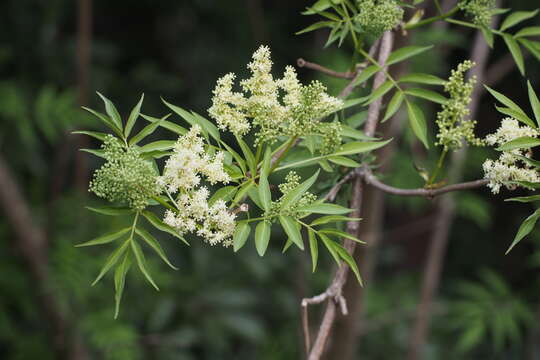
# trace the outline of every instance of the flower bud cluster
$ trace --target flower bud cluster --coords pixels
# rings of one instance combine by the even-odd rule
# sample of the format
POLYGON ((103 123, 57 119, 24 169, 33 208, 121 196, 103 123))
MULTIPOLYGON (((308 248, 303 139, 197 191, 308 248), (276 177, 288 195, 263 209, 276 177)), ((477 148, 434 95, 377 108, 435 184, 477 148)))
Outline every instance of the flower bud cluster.
POLYGON ((89 191, 93 192, 98 196, 106 199, 112 202, 119 202, 127 204, 131 208, 137 210, 142 210, 147 206, 150 199, 161 192, 160 187, 156 182, 157 174, 150 162, 143 159, 136 148, 132 147, 125 147, 118 139, 111 135, 107 135, 102 146, 106 163, 99 169, 95 171, 93 178, 89 186, 89 191))
POLYGON ((471 95, 477 78, 473 77, 465 81, 464 76, 466 72, 476 64, 468 60, 458 65, 457 69, 451 71, 451 75, 445 86, 445 91, 449 93, 450 98, 446 103, 442 105, 442 110, 438 113, 436 122, 439 129, 437 136, 437 145, 443 146, 445 150, 455 150, 460 148, 466 143, 477 146, 482 146, 482 140, 475 136, 474 129, 477 121, 465 119, 469 114, 469 110, 468 106, 471 101, 471 95))
POLYGON ((247 65, 251 73, 250 78, 240 81, 241 92, 233 91, 235 75, 230 73, 219 79, 213 92, 212 105, 209 110, 210 116, 215 119, 220 129, 230 131, 236 135, 241 136, 245 135, 253 128, 257 130, 256 137, 256 142, 273 142, 280 136, 297 136, 318 135, 323 137, 323 143, 325 147, 321 152, 330 152, 340 145, 340 137, 334 136, 340 133, 341 129, 339 123, 325 123, 320 120, 339 109, 344 105, 342 101, 327 94, 325 85, 317 81, 313 81, 308 85, 303 85, 299 82, 295 69, 291 66, 286 67, 283 77, 275 80, 271 73, 273 63, 270 56, 270 49, 262 45, 253 55, 253 60, 247 65))
POLYGON ((496 5, 495 0, 461 0, 458 4, 459 8, 464 11, 472 20, 476 25, 482 26, 489 27, 496 5))
POLYGON ((210 184, 221 183, 229 183, 230 177, 223 168, 224 153, 218 152, 212 157, 205 152, 203 140, 200 135, 200 127, 195 125, 184 135, 180 137, 175 145, 173 153, 166 162, 163 174, 157 179, 157 183, 164 188, 171 194, 178 194, 175 201, 176 211, 167 210, 163 221, 178 231, 181 236, 187 233, 195 233, 212 245, 220 243, 226 246, 230 246, 235 227, 235 215, 228 211, 226 204, 223 200, 217 200, 212 206, 208 202, 209 190, 204 186, 200 186, 202 175, 210 184))
POLYGON ((402 20, 404 12, 396 0, 359 0, 358 3, 359 12, 355 19, 356 21, 366 33, 372 34, 379 37, 384 32, 392 29, 399 25, 402 20))
MULTIPOLYGON (((529 182, 533 183, 540 182, 540 177, 537 170, 528 163, 522 160, 520 156, 531 157, 531 149, 514 149, 507 151, 503 151, 498 159, 494 161, 488 158, 484 163, 483 167, 485 178, 489 180, 488 186, 495 195, 500 191, 501 186, 505 186, 508 190, 513 190, 520 185, 515 182, 529 182)), ((487 144, 495 146, 500 146, 510 141, 524 136, 538 138, 540 134, 538 130, 532 128, 527 126, 520 126, 518 120, 511 118, 505 118, 496 132, 487 136, 485 140, 487 144)))
POLYGON ((317 196, 309 192, 305 192, 300 199, 292 204, 283 207, 283 198, 300 184, 300 177, 295 171, 290 171, 285 178, 285 182, 277 186, 282 194, 282 196, 276 201, 272 202, 270 210, 265 213, 265 217, 274 217, 278 215, 291 216, 296 218, 299 216, 297 209, 310 204, 317 200, 317 196))

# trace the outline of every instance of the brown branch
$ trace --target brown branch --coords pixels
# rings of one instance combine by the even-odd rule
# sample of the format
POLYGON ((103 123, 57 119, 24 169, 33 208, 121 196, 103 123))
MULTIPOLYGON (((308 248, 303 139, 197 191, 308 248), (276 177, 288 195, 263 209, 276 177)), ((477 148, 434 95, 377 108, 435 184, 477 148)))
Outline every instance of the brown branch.
MULTIPOLYGON (((333 325, 336 317, 336 308, 337 304, 342 304, 342 310, 345 303, 339 299, 336 302, 336 296, 341 296, 341 291, 346 281, 349 269, 347 266, 342 264, 337 270, 330 285, 327 290, 334 294, 333 301, 327 301, 327 305, 314 343, 308 358, 310 360, 319 360, 323 353, 333 325)), ((376 128, 381 109, 382 99, 380 98, 370 104, 368 111, 368 118, 366 122, 365 130, 366 136, 373 136, 376 128)), ((354 209, 352 216, 359 217, 362 198, 362 183, 360 178, 356 177, 353 184, 352 197, 350 207, 354 209)), ((382 38, 379 54, 378 62, 384 66, 393 46, 393 34, 390 32, 385 32, 382 38)), ((385 74, 381 71, 375 76, 373 88, 376 89, 384 83, 385 79, 385 74)), ((355 241, 345 240, 344 245, 345 249, 353 255, 356 245, 355 241)), ((352 234, 356 235, 358 231, 358 222, 349 222, 347 225, 347 231, 352 234)), ((349 91, 349 87, 343 90, 349 91)))
POLYGON ((486 185, 489 181, 485 179, 481 179, 473 181, 453 184, 437 188, 428 188, 404 189, 390 186, 382 182, 369 170, 363 170, 363 178, 365 179, 366 183, 377 188, 382 191, 390 194, 404 196, 421 196, 430 198, 450 192, 472 189, 486 185))
POLYGON ((338 78, 349 79, 353 79, 358 71, 338 72, 315 63, 307 61, 302 58, 297 58, 297 67, 303 67, 320 72, 327 75, 338 78))

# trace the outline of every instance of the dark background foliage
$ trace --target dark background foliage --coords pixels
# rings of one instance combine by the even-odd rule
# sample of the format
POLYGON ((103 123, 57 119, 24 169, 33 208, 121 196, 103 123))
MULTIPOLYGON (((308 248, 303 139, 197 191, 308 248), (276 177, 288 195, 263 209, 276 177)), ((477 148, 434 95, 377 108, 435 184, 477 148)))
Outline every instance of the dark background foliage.
MULTIPOLYGON (((308 3, 301 1, 131 1, 93 1, 91 17, 93 23, 91 45, 87 87, 81 89, 80 72, 76 65, 77 51, 78 5, 76 1, 3 0, 0 5, 0 154, 31 212, 33 223, 45 233, 44 262, 50 269, 48 284, 70 329, 92 359, 290 359, 302 357, 299 299, 324 289, 333 268, 330 259, 323 259, 318 272, 311 275, 308 254, 293 252, 281 255, 282 239, 276 236, 271 242, 271 252, 259 259, 251 243, 235 255, 228 249, 212 248, 194 241, 190 249, 165 236, 162 243, 180 270, 172 272, 149 255, 149 264, 162 290, 155 293, 138 273, 130 274, 119 319, 114 321, 113 281, 110 276, 94 287, 89 286, 108 253, 108 249, 82 249, 72 246, 117 227, 116 221, 90 213, 83 206, 101 202, 85 191, 90 171, 100 164, 95 158, 77 153, 77 147, 96 145, 69 132, 77 128, 99 128, 99 124, 79 110, 80 103, 99 108, 97 89, 115 102, 122 114, 128 112, 144 91, 143 113, 156 116, 166 113, 159 97, 205 114, 216 79, 228 72, 245 73, 250 54, 262 43, 271 46, 277 70, 301 57, 344 71, 350 66, 350 45, 322 50, 326 34, 322 31, 294 37, 294 33, 315 20, 299 14, 308 3)), ((452 228, 426 359, 481 358, 524 359, 527 354, 538 354, 538 332, 540 240, 538 232, 507 256, 503 255, 521 221, 531 212, 527 205, 503 202, 504 195, 492 196, 486 188, 457 195, 457 217, 452 228), (504 340, 496 340, 500 329, 490 321, 503 312, 504 340), (469 341, 474 345, 463 354, 457 344, 469 341), (480 314, 471 321, 467 314, 480 314)), ((358 350, 367 359, 402 359, 419 291, 420 278, 433 225, 433 201, 389 197, 384 214, 383 241, 375 280, 368 286, 367 331, 358 350)), ((18 233, 7 220, 10 206, 4 206, 0 226, 0 359, 58 359, 53 331, 25 254, 18 246, 18 233)), ((469 54, 472 36, 468 29, 426 30, 414 33, 414 44, 436 44, 435 50, 411 63, 411 68, 447 77, 451 68, 469 54)), ((405 133, 384 180, 403 187, 420 187, 421 179, 412 167, 411 149, 417 163, 435 161, 417 152, 410 135, 405 133)), ((527 104, 525 83, 514 68, 495 87, 521 104, 527 104)), ((493 99, 484 96, 478 117, 481 136, 497 128, 500 117, 493 109, 493 99)), ((481 177, 481 163, 492 150, 480 149, 470 153, 466 169, 466 179, 481 177)), ((300 68, 299 72, 304 81, 319 76, 335 94, 344 83, 300 68)), ((527 58, 528 77, 538 90, 540 85, 538 60, 527 58)), ((496 43, 491 64, 507 55, 500 38, 496 43)), ((513 9, 530 10, 536 5, 532 0, 511 1, 513 9)))

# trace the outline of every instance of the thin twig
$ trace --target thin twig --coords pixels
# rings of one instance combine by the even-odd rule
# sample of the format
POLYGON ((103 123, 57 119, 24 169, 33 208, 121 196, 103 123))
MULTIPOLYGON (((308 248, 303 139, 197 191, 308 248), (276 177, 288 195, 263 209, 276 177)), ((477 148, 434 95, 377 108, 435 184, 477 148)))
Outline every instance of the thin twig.
POLYGON ((303 67, 320 72, 327 75, 338 78, 348 79, 352 79, 356 76, 357 71, 338 72, 315 63, 307 61, 302 58, 297 58, 297 67, 303 67))

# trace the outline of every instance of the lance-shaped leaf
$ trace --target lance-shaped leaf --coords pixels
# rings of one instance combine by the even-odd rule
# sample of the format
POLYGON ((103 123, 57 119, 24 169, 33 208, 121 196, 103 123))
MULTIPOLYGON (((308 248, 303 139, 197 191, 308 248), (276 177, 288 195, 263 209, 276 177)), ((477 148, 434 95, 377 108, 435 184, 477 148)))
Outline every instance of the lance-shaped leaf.
POLYGON ((324 203, 315 203, 309 205, 298 208, 297 211, 301 212, 321 214, 334 215, 346 214, 352 212, 353 210, 336 204, 324 203))
POLYGON ((423 143, 426 148, 429 148, 427 137, 427 127, 424 115, 422 111, 419 106, 412 102, 406 101, 409 121, 411 128, 418 139, 423 143))
POLYGON ((393 83, 389 80, 387 80, 373 91, 364 105, 368 105, 383 96, 389 91, 393 88, 393 83))
POLYGON ((166 255, 163 249, 157 240, 150 233, 145 230, 141 228, 136 228, 136 233, 155 251, 162 259, 168 266, 175 270, 179 269, 173 265, 169 260, 166 255))
POLYGON ((535 117, 537 123, 540 127, 540 102, 530 82, 530 81, 527 82, 528 86, 528 92, 529 98, 535 117))
POLYGON ((237 190, 237 186, 225 186, 216 191, 211 197, 208 201, 208 205, 211 206, 218 200, 222 200, 226 202, 232 199, 237 190))
POLYGON ((524 221, 521 225, 512 243, 506 252, 507 254, 526 236, 533 230, 535 225, 537 221, 540 216, 540 209, 538 209, 527 218, 524 221))
POLYGON ((122 130, 109 118, 105 115, 101 113, 90 108, 82 106, 84 107, 81 108, 89 112, 95 116, 100 120, 108 127, 112 130, 121 138, 124 136, 122 130))
POLYGON ((81 247, 99 245, 106 244, 112 242, 128 232, 131 228, 132 227, 128 227, 118 231, 104 235, 83 243, 75 245, 77 247, 81 247))
POLYGON ((106 133, 91 131, 73 131, 72 134, 81 134, 90 136, 95 138, 101 141, 104 141, 108 134, 106 133))
POLYGON ((107 259, 99 274, 93 282, 92 285, 93 286, 115 265, 124 253, 128 247, 130 243, 130 238, 126 239, 124 243, 115 250, 107 259))
POLYGON ((332 246, 334 246, 335 250, 338 254, 350 268, 353 272, 355 275, 360 286, 363 286, 363 284, 359 271, 357 264, 353 257, 349 254, 347 250, 340 245, 340 244, 333 242, 332 246))
POLYGON ((525 73, 524 61, 522 53, 518 43, 517 42, 512 36, 508 34, 503 34, 503 38, 516 64, 521 74, 522 75, 526 74, 525 73))
POLYGON ((318 261, 318 245, 315 233, 313 230, 308 228, 308 236, 310 247, 310 251, 312 262, 312 272, 315 272, 318 261))
POLYGON ((499 31, 503 31, 509 28, 535 16, 538 12, 538 10, 535 10, 531 11, 517 11, 512 13, 506 17, 502 24, 499 31))
POLYGON ((256 175, 257 166, 254 154, 253 153, 249 147, 244 141, 243 139, 238 136, 235 138, 240 146, 245 158, 247 161, 248 166, 252 176, 256 175))
POLYGON ((521 38, 519 38, 518 41, 529 50, 529 51, 536 59, 540 61, 540 42, 535 41, 531 41, 527 39, 521 38))
POLYGON ((248 238, 251 231, 251 227, 247 221, 239 221, 236 226, 236 228, 233 237, 233 248, 234 252, 236 252, 244 246, 248 238))
POLYGON ((356 79, 354 83, 355 86, 357 86, 368 80, 376 73, 380 70, 380 67, 376 65, 371 65, 362 70, 360 70, 361 72, 356 79))
POLYGON ((427 89, 417 88, 410 88, 405 91, 406 94, 417 97, 425 99, 439 104, 445 104, 448 100, 448 99, 441 95, 433 91, 427 89))
POLYGON ((296 222, 291 216, 281 216, 280 214, 279 219, 282 227, 290 240, 302 250, 304 250, 304 246, 301 234, 296 222))
POLYGON ((141 272, 149 282, 155 289, 159 291, 159 289, 148 270, 147 270, 145 257, 143 252, 138 243, 134 240, 134 239, 130 241, 132 250, 135 256, 137 263, 138 266, 141 272))
POLYGON ((540 201, 540 195, 531 195, 533 196, 517 197, 505 199, 505 201, 512 201, 526 203, 531 202, 540 201))
POLYGON ((268 180, 268 176, 270 168, 271 152, 271 148, 267 147, 261 169, 260 174, 258 189, 258 193, 260 201, 262 206, 265 211, 270 211, 272 201, 270 188, 268 180))
POLYGON ((361 218, 354 218, 346 216, 338 215, 326 215, 328 216, 323 216, 316 219, 310 224, 314 226, 326 224, 332 222, 356 221, 361 221, 361 218))
POLYGON ((529 118, 529 116, 524 113, 515 110, 507 107, 500 107, 496 106, 496 109, 503 114, 507 115, 520 121, 526 125, 531 127, 535 129, 536 125, 533 120, 529 118))
POLYGON ((491 94, 493 96, 500 102, 505 105, 509 108, 517 112, 519 112, 525 114, 525 112, 514 102, 504 95, 496 91, 485 85, 485 87, 491 94))
POLYGON ((271 232, 271 226, 270 222, 264 220, 258 223, 256 227, 255 234, 255 243, 257 251, 260 256, 264 255, 267 249, 269 243, 271 232))
MULTIPOLYGON (((152 123, 159 122, 161 127, 162 127, 173 132, 178 135, 182 136, 188 132, 186 129, 179 125, 175 123, 165 120, 142 114, 140 114, 141 117, 147 121, 152 123)), ((170 116, 170 113, 166 115, 170 116)))
POLYGON ((175 147, 176 141, 172 140, 159 140, 144 145, 144 146, 140 147, 139 152, 142 154, 146 154, 152 152, 157 152, 169 150, 175 147))
POLYGON ((510 141, 500 146, 497 150, 502 151, 507 151, 515 149, 530 148, 535 147, 540 145, 540 139, 535 138, 526 136, 524 136, 510 141))
POLYGON ((410 73, 412 74, 407 74, 403 76, 399 79, 399 82, 410 83, 417 83, 431 85, 445 85, 446 81, 445 80, 438 77, 430 74, 418 73, 410 73))
POLYGON ((295 33, 295 35, 298 35, 316 30, 322 28, 326 27, 330 27, 335 23, 332 21, 319 21, 295 33))
POLYGON ((517 32, 514 36, 516 38, 531 36, 540 36, 540 26, 534 26, 532 27, 528 27, 524 28, 517 32))
POLYGON ((142 94, 140 99, 139 101, 132 110, 128 118, 124 132, 125 137, 128 138, 135 123, 140 114, 140 110, 144 99, 144 94, 142 94))
POLYGON ((357 162, 349 158, 342 156, 329 156, 328 160, 339 165, 355 168, 360 166, 361 165, 357 162))
POLYGON ((175 229, 170 226, 166 224, 153 213, 145 210, 141 212, 141 213, 149 223, 157 229, 164 232, 168 233, 173 236, 179 239, 187 245, 191 245, 181 236, 178 233, 175 229))
POLYGON ((154 132, 161 124, 161 122, 166 120, 170 115, 171 114, 167 114, 158 121, 151 123, 143 128, 143 129, 129 140, 129 145, 135 145, 146 137, 154 132))
POLYGON ((114 207, 110 206, 94 207, 86 206, 85 208, 91 211, 104 215, 112 216, 116 216, 129 215, 135 213, 132 209, 124 207, 114 207))
POLYGON ((218 142, 220 142, 220 136, 218 128, 211 122, 199 114, 193 111, 191 111, 192 114, 202 128, 207 133, 218 142))
POLYGON ((383 118, 382 122, 384 122, 389 119, 398 111, 402 104, 404 99, 404 95, 402 91, 396 91, 396 92, 393 96, 388 104, 385 114, 383 118))
POLYGON ((86 152, 98 157, 105 159, 105 152, 101 149, 88 149, 82 148, 84 149, 79 149, 79 151, 86 152))
POLYGON ((384 146, 389 143, 392 139, 381 141, 376 141, 354 142, 350 142, 343 145, 339 150, 331 155, 351 155, 368 152, 379 148, 384 146))
POLYGON ((97 92, 97 93, 101 98, 104 102, 107 115, 111 118, 113 122, 120 130, 123 127, 121 118, 115 106, 111 101, 101 94, 101 93, 97 92))
POLYGON ((331 255, 338 265, 339 267, 340 263, 340 258, 335 248, 335 242, 329 238, 329 237, 322 233, 317 233, 317 234, 331 255))
POLYGON ((116 267, 114 279, 115 283, 115 313, 114 318, 117 319, 119 313, 120 305, 125 285, 125 278, 128 271, 131 265, 131 255, 128 251, 124 256, 123 261, 116 267))
POLYGON ((360 240, 354 236, 346 232, 336 229, 323 229, 319 231, 319 232, 344 238, 360 243, 365 244, 365 242, 360 240))
POLYGON ((434 46, 406 46, 392 52, 387 60, 386 65, 391 65, 422 53, 432 48, 434 46))

